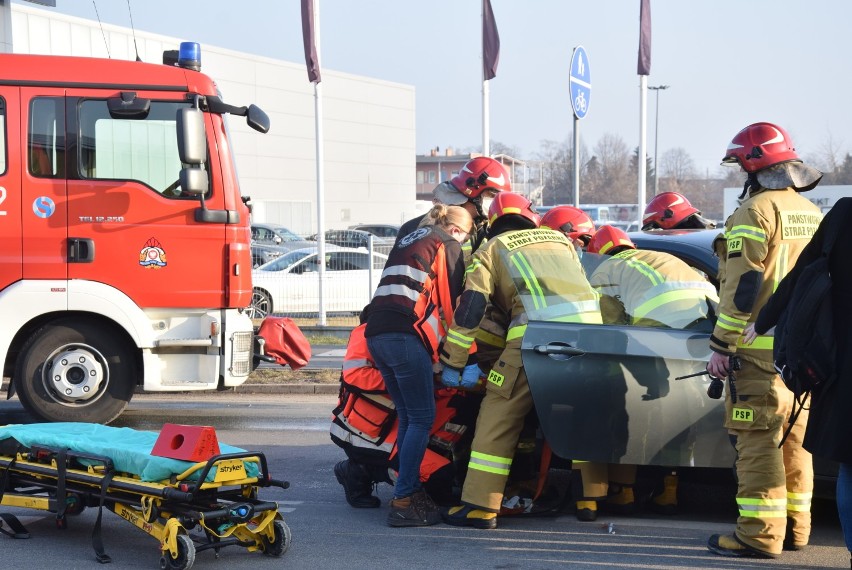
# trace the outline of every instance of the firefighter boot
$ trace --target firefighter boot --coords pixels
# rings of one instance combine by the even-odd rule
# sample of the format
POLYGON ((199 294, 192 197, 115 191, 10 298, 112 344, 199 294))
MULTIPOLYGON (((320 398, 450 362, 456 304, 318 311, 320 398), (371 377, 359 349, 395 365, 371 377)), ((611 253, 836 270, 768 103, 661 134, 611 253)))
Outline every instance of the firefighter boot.
POLYGON ((492 512, 476 509, 468 505, 453 506, 448 510, 441 513, 442 518, 445 523, 455 526, 468 526, 481 529, 493 529, 497 528, 497 514, 492 512))
POLYGON ((712 552, 719 555, 729 557, 768 558, 776 558, 779 556, 749 546, 745 544, 734 535, 723 535, 715 534, 710 537, 708 541, 708 549, 712 552))
POLYGON ((797 542, 795 539, 793 527, 794 523, 793 519, 788 517, 785 537, 783 541, 783 550, 790 551, 798 551, 805 550, 807 546, 807 542, 797 542))
POLYGON ((597 501, 593 500, 581 500, 576 502, 576 516, 579 521, 590 522, 597 520, 597 501))
POLYGON ((347 502, 354 508, 377 508, 381 505, 381 500, 372 494, 373 486, 373 482, 364 468, 359 464, 349 460, 345 460, 338 463, 334 466, 334 473, 339 483, 343 486, 347 502))
POLYGON ((651 504, 652 510, 660 514, 669 515, 673 515, 677 514, 677 497, 678 477, 676 473, 672 472, 664 477, 663 482, 663 489, 661 493, 653 497, 651 504))
POLYGON ((632 485, 614 483, 610 482, 609 487, 609 492, 604 505, 607 511, 613 513, 621 515, 626 515, 633 514, 635 510, 635 500, 632 485))

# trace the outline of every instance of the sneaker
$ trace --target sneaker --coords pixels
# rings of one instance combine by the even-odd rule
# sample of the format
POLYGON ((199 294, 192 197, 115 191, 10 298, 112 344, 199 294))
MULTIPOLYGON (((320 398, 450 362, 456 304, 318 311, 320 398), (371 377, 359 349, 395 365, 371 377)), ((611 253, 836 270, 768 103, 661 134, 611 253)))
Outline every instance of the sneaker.
POLYGON ((480 529, 497 529, 497 514, 492 512, 473 508, 473 507, 466 505, 452 507, 447 511, 442 512, 441 515, 445 523, 455 526, 472 527, 480 529))
POLYGON ((715 534, 710 537, 708 541, 708 549, 712 552, 719 555, 728 557, 761 558, 777 558, 779 554, 774 554, 754 548, 743 543, 734 535, 723 535, 715 534))
POLYGON ((440 521, 437 520, 432 522, 423 515, 412 496, 403 498, 393 498, 390 503, 391 509, 387 517, 387 524, 392 527, 410 527, 429 526, 440 521))
POLYGON ((579 521, 590 522, 597 520, 597 501, 576 501, 576 516, 579 521))
POLYGON ((421 489, 413 494, 411 498, 415 506, 418 510, 423 518, 428 521, 428 525, 436 524, 441 521, 441 516, 438 507, 427 493, 421 489))
POLYGON ((378 508, 381 504, 381 500, 377 497, 372 495, 373 485, 371 480, 365 471, 359 465, 348 460, 344 460, 334 465, 334 473, 339 483, 343 486, 347 502, 354 508, 378 508))

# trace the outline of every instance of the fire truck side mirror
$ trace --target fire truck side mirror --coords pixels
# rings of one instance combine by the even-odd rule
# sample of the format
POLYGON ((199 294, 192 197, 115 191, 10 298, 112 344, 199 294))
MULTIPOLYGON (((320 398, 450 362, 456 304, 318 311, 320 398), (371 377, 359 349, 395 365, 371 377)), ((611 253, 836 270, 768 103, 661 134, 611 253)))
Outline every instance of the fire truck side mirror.
POLYGON ((209 187, 208 173, 205 169, 190 167, 181 169, 179 177, 181 190, 184 192, 197 195, 203 195, 208 191, 209 187))
POLYGON ((182 108, 177 111, 176 124, 179 156, 182 163, 192 166, 199 166, 205 162, 207 155, 207 151, 203 112, 194 108, 182 108))
POLYGON ((247 110, 247 123, 250 127, 259 132, 264 134, 268 132, 270 127, 270 120, 267 114, 260 108, 253 104, 250 104, 247 110))

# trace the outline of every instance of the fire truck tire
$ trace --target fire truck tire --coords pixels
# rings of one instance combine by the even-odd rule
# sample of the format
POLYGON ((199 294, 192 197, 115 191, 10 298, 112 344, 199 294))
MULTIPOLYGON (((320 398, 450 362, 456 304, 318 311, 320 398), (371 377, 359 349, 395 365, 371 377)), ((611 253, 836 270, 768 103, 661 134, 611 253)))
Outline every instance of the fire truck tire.
POLYGON ((41 327, 25 343, 17 360, 14 378, 15 388, 23 406, 33 415, 42 421, 108 423, 120 415, 132 397, 137 382, 134 349, 114 327, 107 324, 77 319, 62 319, 41 327))
POLYGON ((254 288, 252 296, 251 305, 249 309, 249 316, 253 319, 262 319, 273 313, 273 306, 271 296, 265 290, 258 288, 254 288))

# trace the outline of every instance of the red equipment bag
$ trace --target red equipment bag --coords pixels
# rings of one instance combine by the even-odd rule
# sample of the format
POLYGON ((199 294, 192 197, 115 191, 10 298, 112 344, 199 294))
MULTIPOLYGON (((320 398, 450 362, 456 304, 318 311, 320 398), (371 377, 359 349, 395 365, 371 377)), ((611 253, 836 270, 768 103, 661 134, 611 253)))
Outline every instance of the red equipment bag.
POLYGON ((294 370, 298 370, 307 364, 311 356, 311 347, 309 342, 297 325, 288 317, 266 317, 261 323, 258 333, 265 341, 264 353, 272 357, 280 365, 288 365, 294 370))

